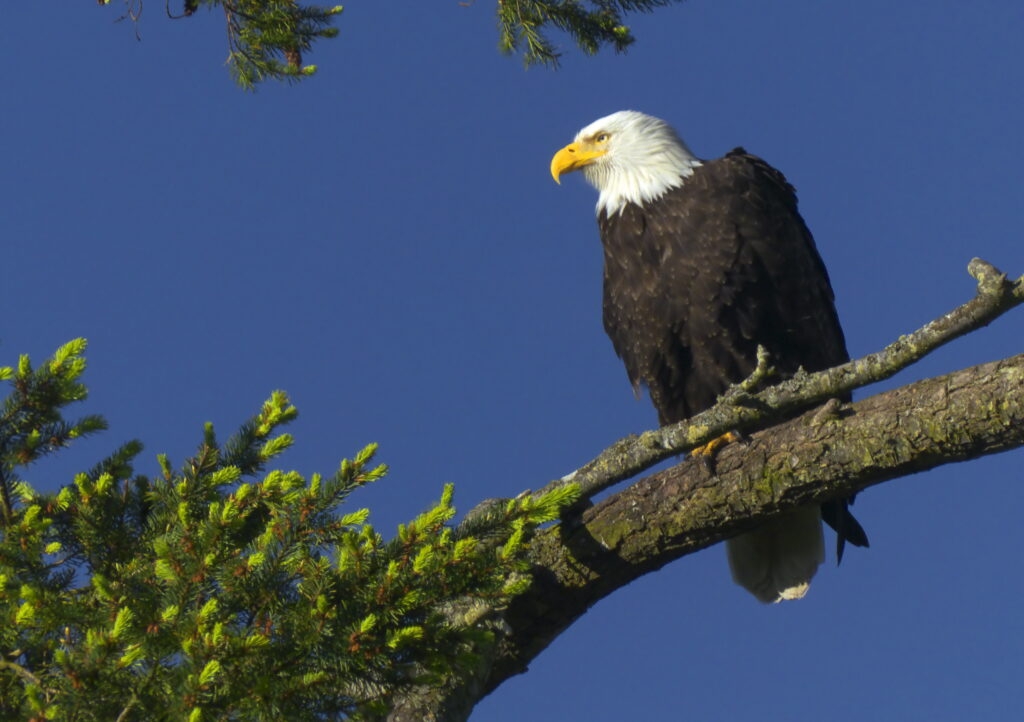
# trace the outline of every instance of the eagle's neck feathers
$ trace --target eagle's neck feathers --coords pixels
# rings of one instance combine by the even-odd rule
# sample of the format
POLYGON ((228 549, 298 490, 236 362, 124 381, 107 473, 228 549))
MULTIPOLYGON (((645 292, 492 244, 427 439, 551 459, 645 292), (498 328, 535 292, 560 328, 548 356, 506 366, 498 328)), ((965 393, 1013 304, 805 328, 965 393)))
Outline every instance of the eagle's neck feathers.
POLYGON ((629 203, 642 205, 660 198, 668 191, 681 185, 702 164, 669 125, 658 119, 630 111, 623 111, 596 122, 581 131, 577 137, 588 137, 606 127, 611 134, 609 152, 598 162, 585 166, 582 171, 587 180, 600 191, 596 212, 603 212, 609 217, 618 213, 629 203))

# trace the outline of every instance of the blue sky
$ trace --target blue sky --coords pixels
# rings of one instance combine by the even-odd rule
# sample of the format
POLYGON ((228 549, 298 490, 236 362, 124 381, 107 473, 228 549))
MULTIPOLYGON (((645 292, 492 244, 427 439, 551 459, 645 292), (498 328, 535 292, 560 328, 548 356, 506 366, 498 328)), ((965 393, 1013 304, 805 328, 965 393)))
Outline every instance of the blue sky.
MULTIPOLYGON (((461 507, 538 486, 583 464, 615 439, 657 423, 647 400, 636 401, 600 323, 601 254, 593 216, 594 192, 577 176, 556 187, 548 174, 549 157, 582 126, 616 109, 637 109, 669 119, 698 155, 713 158, 740 144, 784 171, 799 190, 802 211, 829 267, 852 354, 867 354, 971 297, 967 260, 979 255, 1014 275, 1024 273, 1021 227, 1024 107, 1024 16, 1018 2, 780 3, 696 0, 631 19, 639 43, 627 54, 584 58, 567 47, 561 71, 529 70, 497 52, 492 3, 353 2, 340 19, 341 35, 312 53, 321 73, 297 87, 272 84, 251 95, 234 88, 226 70, 224 28, 217 12, 173 23, 147 2, 137 43, 130 24, 112 22, 120 10, 89 3, 9 3, 3 29, 5 110, 0 116, 3 159, 0 363, 27 351, 38 361, 71 337, 88 337, 90 398, 80 411, 106 414, 112 428, 29 475, 40 488, 56 488, 129 437, 147 444, 138 470, 152 471, 159 451, 180 461, 194 449, 206 420, 226 435, 278 387, 288 391, 300 410, 296 446, 281 463, 304 473, 333 471, 339 459, 376 440, 392 474, 350 502, 371 507, 377 528, 388 529, 424 509, 451 480, 461 507)), ((856 506, 873 544, 822 570, 803 602, 763 608, 730 582, 721 546, 707 550, 641 579, 598 605, 519 676, 478 705, 474 720, 509 720, 909 720, 1018 719, 1024 696, 1019 677, 1024 648, 1020 562, 1021 452, 1014 452, 909 478, 867 491, 856 506)), ((865 393, 1021 352, 1024 312, 1016 311, 865 393)))

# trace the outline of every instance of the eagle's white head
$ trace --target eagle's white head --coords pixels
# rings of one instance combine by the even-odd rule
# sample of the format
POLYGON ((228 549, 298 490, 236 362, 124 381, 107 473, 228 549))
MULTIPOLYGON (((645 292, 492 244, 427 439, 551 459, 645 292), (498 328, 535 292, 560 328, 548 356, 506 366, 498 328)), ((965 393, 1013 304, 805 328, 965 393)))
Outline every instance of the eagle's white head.
POLYGON ((573 142, 557 152, 551 162, 551 172, 556 182, 563 173, 581 169, 587 180, 599 190, 598 212, 603 210, 610 216, 622 210, 628 202, 643 204, 661 197, 667 191, 678 186, 701 164, 671 126, 659 119, 636 111, 619 111, 596 121, 579 131, 573 142))

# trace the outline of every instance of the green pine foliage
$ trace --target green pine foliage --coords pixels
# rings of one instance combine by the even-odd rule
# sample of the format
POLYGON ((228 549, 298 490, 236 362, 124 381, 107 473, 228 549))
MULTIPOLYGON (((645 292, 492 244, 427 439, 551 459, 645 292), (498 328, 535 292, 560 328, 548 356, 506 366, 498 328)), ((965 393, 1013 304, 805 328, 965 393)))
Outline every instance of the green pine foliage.
POLYGON ((471 643, 486 641, 485 617, 529 584, 521 556, 531 531, 576 499, 575 489, 513 499, 473 523, 472 532, 453 526, 452 486, 446 485, 438 502, 386 541, 368 522, 368 510, 341 511, 348 494, 385 476, 386 466, 374 463, 376 444, 366 447, 329 477, 265 469, 293 440, 280 430, 298 414, 283 392, 275 392, 256 415, 222 445, 208 423, 196 454, 177 469, 162 455, 155 476, 136 475, 131 467, 142 446, 133 441, 55 494, 39 494, 17 474, 32 461, 104 426, 98 416, 65 423, 62 408, 86 396, 80 379, 85 341, 76 339, 35 370, 26 357, 0 374, 12 387, 0 418, 0 488, 4 502, 0 531, 0 719, 51 720, 323 720, 385 710, 393 694, 412 682, 428 681, 473 662, 471 643))
POLYGON ((226 16, 229 48, 229 64, 236 80, 243 88, 250 89, 266 78, 295 81, 316 72, 316 65, 302 65, 302 58, 311 48, 314 41, 320 38, 332 38, 338 35, 338 28, 330 26, 334 18, 343 12, 343 6, 303 5, 293 0, 206 0, 205 5, 221 5, 226 16))
POLYGON ((594 55, 604 46, 610 46, 617 52, 624 51, 636 40, 624 22, 624 14, 631 12, 649 12, 678 0, 498 0, 499 48, 506 53, 521 52, 525 66, 538 64, 557 67, 560 54, 546 33, 551 28, 568 34, 585 54, 594 55))
MULTIPOLYGON (((181 13, 170 17, 180 19, 192 17, 201 6, 222 10, 226 21, 229 51, 228 64, 238 84, 250 90, 267 78, 295 82, 316 72, 316 65, 303 65, 303 59, 318 39, 337 37, 339 30, 333 24, 344 8, 307 4, 294 0, 168 0, 181 3, 181 13)), ((681 0, 497 0, 496 11, 499 34, 499 48, 506 53, 520 53, 526 65, 558 66, 560 54, 548 35, 551 30, 567 34, 584 53, 592 55, 608 45, 618 52, 624 52, 635 40, 623 18, 630 12, 647 12, 681 0)), ((137 22, 142 8, 141 0, 124 0, 127 10, 125 16, 137 22)), ((458 3, 464 6, 474 5, 473 1, 458 3)), ((99 0, 104 5, 111 0, 99 0)))
MULTIPOLYGON (((294 82, 316 73, 316 65, 303 65, 303 59, 317 39, 337 37, 339 29, 332 26, 335 18, 343 12, 343 7, 305 4, 294 0, 167 0, 167 15, 177 20, 193 17, 201 6, 222 11, 226 22, 228 49, 227 62, 236 81, 241 87, 251 90, 266 78, 294 82), (181 12, 175 16, 170 10, 172 2, 180 2, 181 12)), ((121 19, 128 18, 138 23, 142 9, 142 0, 124 0, 127 10, 121 19)), ((111 0, 100 0, 100 4, 109 4, 111 0)))

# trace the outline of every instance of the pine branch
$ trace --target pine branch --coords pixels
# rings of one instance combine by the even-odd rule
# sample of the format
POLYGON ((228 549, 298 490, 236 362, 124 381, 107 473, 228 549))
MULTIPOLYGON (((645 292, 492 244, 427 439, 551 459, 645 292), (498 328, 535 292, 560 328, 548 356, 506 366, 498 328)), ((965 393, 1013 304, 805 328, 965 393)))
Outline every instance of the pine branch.
MULTIPOLYGON (((174 21, 195 17, 200 5, 222 8, 227 34, 228 62, 235 80, 241 87, 251 90, 267 78, 294 83, 315 73, 317 65, 302 65, 304 57, 319 39, 337 37, 339 30, 333 24, 344 8, 305 4, 294 0, 165 0, 165 14, 174 21), (170 6, 180 1, 181 13, 175 15, 170 6)), ((525 65, 558 66, 561 53, 548 36, 552 30, 569 36, 584 54, 593 55, 606 46, 622 53, 636 40, 624 20, 628 13, 647 12, 682 0, 496 0, 500 51, 510 54, 520 53, 525 65)), ((118 20, 129 19, 137 27, 142 11, 142 0, 123 0, 127 10, 118 20)), ((109 4, 111 0, 98 0, 101 5, 109 4)), ((459 3, 464 6, 474 5, 471 1, 459 3)))
MULTIPOLYGON (((171 9, 171 0, 164 0, 167 18, 181 20, 195 16, 201 4, 210 8, 219 7, 223 10, 227 33, 228 63, 237 83, 248 91, 267 78, 295 82, 316 73, 316 65, 302 65, 303 57, 318 39, 337 37, 339 30, 331 24, 343 11, 342 6, 309 5, 292 0, 182 0, 182 12, 176 15, 171 9)), ((124 0, 126 11, 118 20, 129 19, 136 27, 136 36, 140 37, 137 26, 142 12, 142 0, 124 0)), ((108 4, 111 0, 99 0, 100 4, 108 4)))
POLYGON ((497 7, 499 30, 499 48, 506 53, 521 52, 525 66, 538 65, 558 67, 560 54, 546 34, 549 28, 568 34, 584 54, 595 55, 603 46, 609 46, 617 52, 624 52, 635 40, 624 20, 625 14, 632 12, 649 12, 680 0, 541 0, 499 0, 497 7))
MULTIPOLYGON (((387 542, 367 523, 368 509, 341 514, 339 507, 351 491, 384 477, 386 465, 372 463, 377 447, 371 443, 328 478, 262 468, 293 442, 278 430, 298 415, 285 393, 277 390, 222 448, 211 424, 205 425, 198 451, 176 472, 162 456, 160 477, 132 476, 132 460, 142 446, 132 441, 56 494, 40 494, 20 480, 7 485, 10 522, 0 535, 0 615, 11 623, 0 625, 0 718, 89 720, 175 718, 320 720, 388 708, 392 695, 418 681, 456 674, 476 662, 468 648, 488 637, 483 622, 527 587, 525 546, 539 525, 555 520, 578 496, 571 485, 544 496, 517 498, 480 526, 481 539, 452 529, 454 487, 446 486, 438 503, 398 529, 398 538, 387 542)), ((84 368, 84 341, 74 341, 35 371, 27 357, 0 372, 15 388, 0 410, 0 473, 44 452, 44 439, 66 432, 69 439, 95 428, 97 419, 72 425, 61 419, 61 407, 85 396, 78 378, 84 368)))

